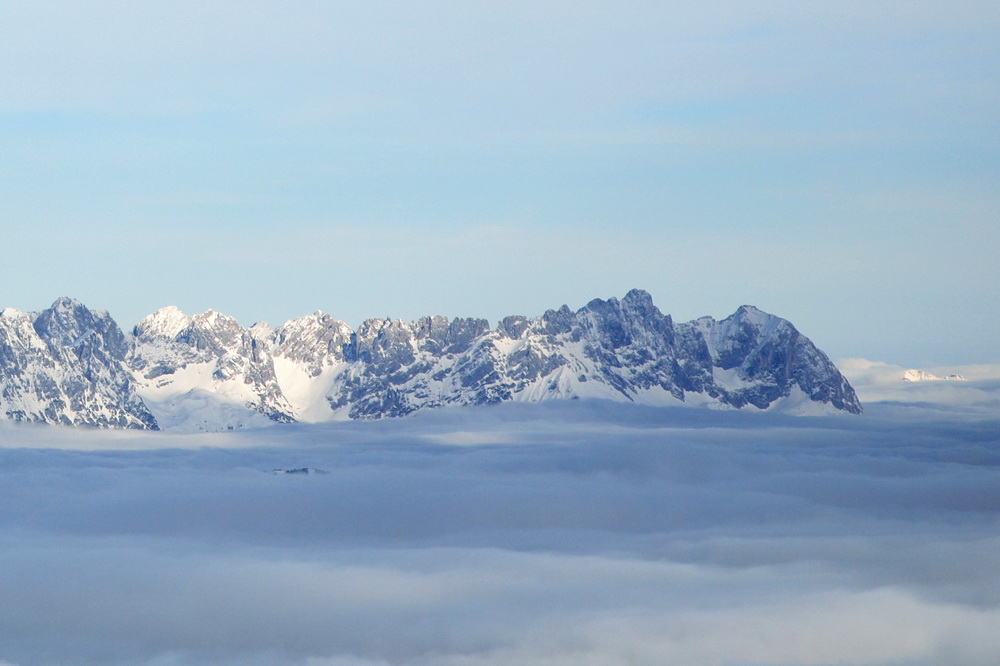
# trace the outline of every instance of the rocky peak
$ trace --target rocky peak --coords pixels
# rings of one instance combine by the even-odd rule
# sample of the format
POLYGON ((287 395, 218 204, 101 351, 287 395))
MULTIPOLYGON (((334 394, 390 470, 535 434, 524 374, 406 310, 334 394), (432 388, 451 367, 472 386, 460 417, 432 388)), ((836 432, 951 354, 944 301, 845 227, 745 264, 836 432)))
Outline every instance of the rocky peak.
POLYGON ((624 306, 631 310, 642 311, 652 310, 656 309, 651 295, 643 289, 632 289, 623 297, 622 302, 624 306))
POLYGON ((107 312, 103 310, 92 311, 77 300, 64 297, 56 300, 50 308, 36 313, 33 318, 33 325, 40 338, 45 341, 54 352, 60 349, 74 349, 79 358, 86 358, 93 354, 108 355, 120 361, 124 359, 128 352, 128 347, 124 334, 107 312))
POLYGON ((352 331, 348 325, 318 310, 313 314, 289 321, 276 329, 273 338, 275 346, 273 352, 274 356, 287 359, 305 365, 310 376, 318 376, 324 367, 344 361, 346 348, 351 344, 352 331))
POLYGON ((7 307, 0 311, 0 318, 8 319, 9 320, 30 318, 26 312, 11 307, 7 307))
POLYGON ((184 330, 191 326, 193 319, 175 306, 167 306, 157 310, 152 314, 146 317, 133 327, 133 335, 137 338, 148 340, 159 339, 173 341, 184 330))
POLYGON ((419 318, 412 326, 414 338, 417 342, 419 350, 434 354, 442 353, 453 354, 464 352, 478 338, 490 330, 489 322, 485 319, 473 318, 455 318, 450 321, 444 316, 437 315, 419 318))
POLYGON ((445 352, 451 354, 458 354, 466 351, 482 336, 490 331, 489 323, 486 319, 474 318, 454 318, 449 325, 447 330, 445 352))
POLYGON ((447 317, 439 315, 421 317, 411 325, 418 350, 431 354, 442 354, 448 345, 449 329, 450 323, 447 317))
POLYGON ((237 401, 248 409, 278 421, 289 421, 291 410, 277 383, 271 350, 276 333, 267 323, 261 321, 249 328, 243 328, 236 319, 212 310, 191 317, 172 306, 159 310, 136 325, 134 348, 129 360, 130 366, 141 382, 140 390, 155 404, 179 400, 192 391, 204 391, 225 396, 224 401, 237 401))
POLYGON ((130 346, 123 333, 106 311, 92 311, 75 299, 59 298, 48 309, 29 315, 5 310, 0 327, 0 407, 6 417, 15 420, 104 427, 143 428, 156 429, 156 421, 138 396, 131 372, 124 364, 130 346))
POLYGON ((269 325, 266 321, 260 321, 253 324, 247 331, 250 336, 254 341, 264 343, 269 343, 273 340, 275 333, 275 329, 269 325))
POLYGON ((542 315, 540 323, 540 331, 546 335, 554 336, 571 333, 576 323, 576 316, 565 303, 557 310, 548 310, 542 315))
POLYGON ((519 315, 506 316, 499 322, 496 330, 501 337, 513 339, 521 339, 531 324, 531 320, 526 317, 519 315))
POLYGON ((670 317, 661 313, 654 305, 648 293, 641 290, 632 290, 620 302, 615 297, 607 300, 595 299, 577 313, 585 328, 587 337, 591 343, 601 347, 616 349, 642 343, 655 349, 664 349, 674 343, 674 327, 670 317))
POLYGON ((414 330, 402 320, 385 319, 369 319, 362 323, 352 340, 348 360, 360 360, 366 363, 378 365, 387 363, 391 366, 407 365, 414 360, 414 330))

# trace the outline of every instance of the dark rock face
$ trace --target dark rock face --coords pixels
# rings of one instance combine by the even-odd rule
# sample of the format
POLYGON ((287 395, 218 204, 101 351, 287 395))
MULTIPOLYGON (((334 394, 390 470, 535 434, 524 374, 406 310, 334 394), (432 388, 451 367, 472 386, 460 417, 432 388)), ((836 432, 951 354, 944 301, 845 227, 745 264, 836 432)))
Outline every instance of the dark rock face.
POLYGON ((163 308, 136 325, 129 337, 104 312, 92 311, 69 299, 60 299, 49 309, 32 315, 6 309, 0 316, 0 407, 5 418, 77 425, 153 428, 157 425, 138 393, 162 389, 182 375, 197 395, 218 393, 276 421, 290 421, 307 411, 313 420, 334 417, 362 419, 402 416, 424 408, 560 398, 592 397, 658 404, 707 403, 766 409, 785 399, 810 401, 850 413, 862 412, 854 390, 827 357, 789 322, 746 305, 721 322, 708 317, 677 325, 654 305, 649 293, 633 289, 621 299, 595 299, 574 313, 566 305, 536 317, 508 316, 492 330, 484 319, 428 316, 411 323, 388 319, 368 319, 356 330, 320 312, 287 322, 274 331, 264 323, 245 329, 234 319, 212 311, 189 317, 175 308, 163 308))

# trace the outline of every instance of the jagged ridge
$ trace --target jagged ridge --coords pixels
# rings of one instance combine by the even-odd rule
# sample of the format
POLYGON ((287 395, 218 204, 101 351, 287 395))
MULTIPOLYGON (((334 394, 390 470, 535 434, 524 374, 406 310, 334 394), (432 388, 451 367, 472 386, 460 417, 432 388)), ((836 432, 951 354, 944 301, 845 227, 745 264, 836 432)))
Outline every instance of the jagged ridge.
POLYGON ((126 336, 106 313, 90 311, 76 301, 61 299, 41 313, 27 314, 8 309, 0 315, 0 404, 7 419, 108 427, 171 427, 183 423, 209 429, 276 421, 382 418, 443 406, 589 397, 657 404, 686 404, 764 409, 804 407, 860 413, 862 408, 852 388, 827 357, 787 321, 746 305, 721 322, 708 317, 678 325, 656 308, 648 292, 632 290, 622 299, 596 299, 575 312, 564 306, 537 317, 509 316, 492 328, 484 319, 429 316, 410 323, 389 319, 368 319, 356 331, 320 311, 273 329, 262 323, 244 329, 234 318, 212 311, 190 317, 173 307, 162 308, 136 325, 126 336))

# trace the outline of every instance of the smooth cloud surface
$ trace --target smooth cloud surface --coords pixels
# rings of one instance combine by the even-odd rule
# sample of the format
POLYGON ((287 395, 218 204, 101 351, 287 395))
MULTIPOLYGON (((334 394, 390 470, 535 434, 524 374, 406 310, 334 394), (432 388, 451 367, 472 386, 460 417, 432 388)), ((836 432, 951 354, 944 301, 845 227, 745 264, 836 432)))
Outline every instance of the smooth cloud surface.
POLYGON ((0 658, 14 664, 557 664, 981 664, 1000 651, 1000 589, 995 572, 1000 507, 1000 429, 996 417, 946 404, 931 412, 916 402, 869 403, 864 417, 806 418, 576 402, 443 411, 387 422, 277 427, 239 433, 190 436, 69 431, 53 428, 4 426, 0 436, 0 658), (301 466, 328 472, 303 475, 270 473, 301 466))

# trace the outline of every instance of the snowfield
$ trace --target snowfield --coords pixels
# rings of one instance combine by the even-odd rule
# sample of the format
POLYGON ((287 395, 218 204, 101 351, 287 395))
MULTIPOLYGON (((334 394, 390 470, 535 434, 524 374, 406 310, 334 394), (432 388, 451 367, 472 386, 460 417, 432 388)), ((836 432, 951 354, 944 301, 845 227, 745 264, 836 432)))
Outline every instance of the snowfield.
POLYGON ((889 402, 867 402, 864 416, 793 417, 785 414, 663 408, 585 400, 431 410, 395 420, 306 424, 195 434, 71 429, 40 425, 0 423, 0 662, 29 666, 47 664, 275 664, 279 665, 582 664, 832 664, 981 665, 1000 655, 1000 582, 995 574, 1000 528, 1000 422, 995 409, 1000 382, 958 381, 979 403, 927 405, 920 390, 928 384, 907 382, 889 402))

